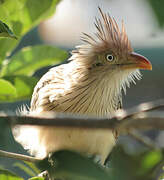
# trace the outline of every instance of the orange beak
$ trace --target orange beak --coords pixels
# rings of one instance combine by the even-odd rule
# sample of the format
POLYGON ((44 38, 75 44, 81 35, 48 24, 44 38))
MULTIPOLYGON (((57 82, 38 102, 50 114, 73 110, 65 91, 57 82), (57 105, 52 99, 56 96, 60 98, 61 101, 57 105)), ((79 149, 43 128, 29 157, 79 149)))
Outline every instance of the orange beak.
POLYGON ((134 62, 135 66, 135 68, 140 69, 148 70, 152 70, 152 65, 149 60, 145 57, 139 54, 132 52, 130 55, 130 59, 134 62))

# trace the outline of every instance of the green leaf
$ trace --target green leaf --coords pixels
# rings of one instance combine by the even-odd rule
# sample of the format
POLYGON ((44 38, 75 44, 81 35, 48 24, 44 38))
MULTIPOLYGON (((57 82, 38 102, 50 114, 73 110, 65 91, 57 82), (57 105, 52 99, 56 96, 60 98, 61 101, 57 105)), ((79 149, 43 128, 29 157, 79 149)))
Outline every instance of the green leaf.
POLYGON ((15 162, 17 163, 13 163, 15 164, 12 166, 20 168, 22 170, 27 174, 30 176, 35 176, 36 175, 32 170, 30 167, 28 167, 25 165, 19 162, 15 162))
POLYGON ((163 180, 164 178, 164 173, 162 173, 158 179, 159 180, 163 180))
POLYGON ((164 13, 163 9, 164 5, 164 1, 162 0, 147 0, 152 8, 153 11, 157 20, 159 27, 162 28, 164 27, 164 13))
MULTIPOLYGON (((1 20, 9 26, 13 31, 16 36, 21 38, 22 36, 32 28, 37 25, 44 19, 53 14, 54 11, 59 0, 5 0, 0 5, 0 20, 1 20)), ((7 55, 10 55, 11 51, 15 48, 19 41, 14 41, 8 38, 1 38, 0 41, 0 51, 1 49, 0 58, 0 65, 7 55)))
POLYGON ((16 92, 16 88, 8 81, 4 79, 0 79, 0 101, 4 101, 13 99, 15 98, 17 94, 16 92))
POLYGON ((38 80, 34 77, 23 76, 17 75, 19 76, 8 76, 4 77, 4 79, 9 81, 14 87, 16 91, 16 96, 12 98, 14 99, 9 98, 11 99, 5 99, 8 100, 15 100, 15 99, 19 100, 26 99, 30 97, 31 97, 33 90, 33 89, 36 84, 38 80))
POLYGON ((37 166, 33 163, 26 161, 23 162, 37 174, 40 174, 41 173, 37 166))
POLYGON ((162 153, 159 151, 151 151, 144 155, 143 157, 142 163, 142 167, 141 169, 145 172, 151 169, 157 165, 161 160, 163 157, 162 158, 162 153))
POLYGON ((110 180, 110 179, 108 175, 102 167, 97 164, 95 164, 92 160, 77 153, 69 151, 66 151, 62 150, 64 151, 59 151, 54 153, 49 161, 46 159, 40 162, 38 165, 42 170, 47 170, 51 178, 65 180, 65 179, 74 180, 110 180))
POLYGON ((2 74, 5 75, 32 75, 36 70, 41 68, 45 66, 56 64, 60 62, 61 62, 67 58, 68 54, 66 51, 51 46, 43 45, 40 45, 36 46, 28 47, 24 48, 13 56, 8 63, 3 63, 5 64, 2 68, 2 74))
POLYGON ((162 173, 161 166, 163 163, 164 155, 163 157, 163 152, 159 150, 155 151, 153 151, 149 149, 142 151, 144 149, 137 149, 139 150, 136 154, 135 152, 128 154, 127 149, 125 150, 124 146, 118 146, 113 149, 109 163, 109 167, 112 167, 112 172, 111 170, 110 175, 114 178, 111 180, 155 180, 162 173))
POLYGON ((6 24, 1 21, 0 22, 0 37, 8 37, 12 38, 17 39, 17 38, 9 28, 6 24))
POLYGON ((0 169, 0 179, 3 180, 23 180, 23 178, 19 177, 13 173, 8 171, 9 170, 0 169))

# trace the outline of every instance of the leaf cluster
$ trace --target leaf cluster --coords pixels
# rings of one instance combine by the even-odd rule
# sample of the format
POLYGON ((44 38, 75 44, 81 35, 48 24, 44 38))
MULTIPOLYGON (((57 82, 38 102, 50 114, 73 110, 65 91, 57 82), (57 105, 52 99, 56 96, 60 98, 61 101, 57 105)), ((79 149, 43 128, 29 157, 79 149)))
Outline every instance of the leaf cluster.
POLYGON ((13 51, 19 43, 21 39, 27 32, 38 24, 42 20, 50 16, 54 11, 58 0, 20 0, 6 0, 4 1, 0 1, 0 56, 0 102, 20 100, 29 98, 31 96, 33 89, 37 82, 37 78, 32 76, 34 72, 43 67, 56 64, 61 62, 66 59, 68 54, 64 51, 54 47, 46 45, 39 45, 26 47, 22 49, 12 56, 11 55, 13 51))

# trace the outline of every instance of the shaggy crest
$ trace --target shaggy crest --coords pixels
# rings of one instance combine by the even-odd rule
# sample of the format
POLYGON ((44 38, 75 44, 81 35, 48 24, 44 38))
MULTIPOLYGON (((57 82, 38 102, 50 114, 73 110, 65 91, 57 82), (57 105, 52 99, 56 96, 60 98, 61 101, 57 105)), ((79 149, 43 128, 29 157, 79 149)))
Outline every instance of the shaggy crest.
MULTIPOLYGON (((86 44, 75 47, 78 49, 72 51, 72 54, 76 56, 77 54, 83 56, 91 55, 95 53, 96 52, 104 51, 110 49, 114 52, 116 51, 117 54, 126 53, 132 52, 133 48, 132 50, 131 44, 126 33, 125 28, 123 21, 122 22, 122 27, 121 32, 114 18, 111 18, 109 14, 108 13, 106 14, 102 12, 101 8, 99 8, 99 11, 101 15, 102 19, 102 20, 99 18, 95 18, 95 22, 94 24, 97 30, 96 34, 95 32, 96 37, 94 37, 88 34, 84 33, 83 32, 84 36, 81 38, 83 42, 87 43, 86 44)), ((74 59, 74 57, 73 57, 69 60, 74 59)))

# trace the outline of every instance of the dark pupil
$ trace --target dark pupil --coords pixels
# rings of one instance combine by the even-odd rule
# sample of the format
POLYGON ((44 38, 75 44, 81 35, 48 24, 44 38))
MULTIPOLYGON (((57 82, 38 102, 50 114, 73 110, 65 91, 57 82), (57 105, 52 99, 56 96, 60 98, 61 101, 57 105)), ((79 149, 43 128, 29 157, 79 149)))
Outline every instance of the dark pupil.
POLYGON ((108 59, 111 60, 113 59, 113 56, 112 55, 108 55, 108 59))

